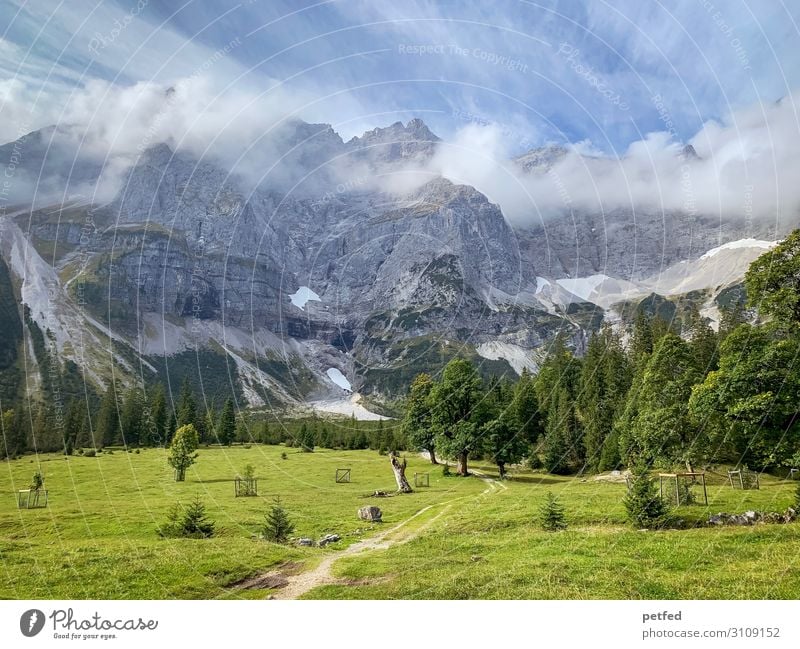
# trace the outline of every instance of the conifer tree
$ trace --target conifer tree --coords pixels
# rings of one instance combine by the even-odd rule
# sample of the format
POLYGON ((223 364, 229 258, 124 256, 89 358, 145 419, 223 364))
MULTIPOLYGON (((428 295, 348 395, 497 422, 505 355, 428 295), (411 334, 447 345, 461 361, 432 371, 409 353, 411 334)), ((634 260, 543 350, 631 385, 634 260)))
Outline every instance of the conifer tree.
POLYGON ((546 498, 539 511, 539 522, 544 530, 553 532, 558 531, 565 530, 567 526, 564 508, 552 492, 548 492, 546 498))
POLYGON ((646 466, 640 463, 633 468, 631 478, 632 482, 631 487, 623 500, 629 521, 639 528, 653 529, 664 526, 668 521, 669 509, 660 496, 654 480, 650 475, 646 466))
POLYGON ((217 430, 219 443, 225 445, 231 445, 235 439, 236 429, 236 419, 233 400, 229 397, 224 404, 217 430))
POLYGON ((275 498, 273 504, 265 517, 265 523, 262 532, 264 538, 269 541, 276 543, 285 543, 294 530, 294 526, 281 502, 280 498, 275 498))

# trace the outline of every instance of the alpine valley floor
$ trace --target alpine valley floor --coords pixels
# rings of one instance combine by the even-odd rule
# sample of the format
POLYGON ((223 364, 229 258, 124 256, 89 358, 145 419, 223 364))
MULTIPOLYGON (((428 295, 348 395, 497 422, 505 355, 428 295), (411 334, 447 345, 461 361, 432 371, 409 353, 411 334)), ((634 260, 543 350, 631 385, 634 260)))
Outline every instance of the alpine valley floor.
MULTIPOLYGON (((441 468, 410 454, 407 473, 430 472, 430 485, 404 496, 370 497, 377 489, 391 493, 395 486, 387 457, 372 451, 317 451, 305 454, 290 447, 257 446, 202 449, 184 484, 174 482, 162 449, 143 449, 139 453, 105 452, 95 457, 50 455, 28 456, 0 464, 0 597, 10 599, 326 598, 523 599, 655 598, 660 599, 800 599, 800 523, 645 532, 632 529, 625 521, 622 499, 626 484, 518 470, 501 483, 494 467, 476 462, 472 478, 443 477, 441 468), (162 539, 156 530, 176 501, 185 503, 197 497, 205 503, 217 529, 213 539, 162 539), (323 548, 271 544, 258 538, 265 511, 279 495, 296 526, 293 536, 317 539, 330 532, 342 539, 323 548), (537 511, 549 490, 565 505, 569 527, 565 532, 545 533, 537 523, 537 511), (47 509, 17 510, 16 490, 25 488, 36 470, 42 471, 50 495, 47 509), (234 498, 233 477, 251 463, 259 480, 259 497, 234 498), (357 509, 371 503, 384 510, 383 524, 368 524, 356 518, 357 509), (351 468, 352 483, 335 484, 336 468, 351 468)), ((675 515, 688 523, 705 521, 710 513, 785 509, 792 501, 796 483, 763 476, 760 491, 733 490, 720 473, 709 473, 709 505, 681 507, 675 515)))

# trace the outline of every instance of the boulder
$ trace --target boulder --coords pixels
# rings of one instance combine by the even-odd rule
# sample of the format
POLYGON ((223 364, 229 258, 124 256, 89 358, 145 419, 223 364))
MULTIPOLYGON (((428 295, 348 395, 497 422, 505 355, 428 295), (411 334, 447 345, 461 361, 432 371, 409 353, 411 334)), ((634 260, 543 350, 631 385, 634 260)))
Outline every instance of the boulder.
POLYGON ((718 513, 718 514, 710 516, 708 520, 708 525, 723 525, 726 523, 727 515, 723 513, 718 513))
POLYGON ((331 543, 337 542, 340 540, 340 536, 337 534, 326 534, 323 538, 319 540, 318 544, 321 548, 331 543))
POLYGON ((300 538, 297 542, 299 546, 304 546, 309 547, 314 545, 314 541, 312 539, 308 538, 300 538))
POLYGON ((358 514, 360 519, 372 522, 382 522, 382 512, 379 507, 373 506, 366 506, 362 507, 358 510, 358 514))

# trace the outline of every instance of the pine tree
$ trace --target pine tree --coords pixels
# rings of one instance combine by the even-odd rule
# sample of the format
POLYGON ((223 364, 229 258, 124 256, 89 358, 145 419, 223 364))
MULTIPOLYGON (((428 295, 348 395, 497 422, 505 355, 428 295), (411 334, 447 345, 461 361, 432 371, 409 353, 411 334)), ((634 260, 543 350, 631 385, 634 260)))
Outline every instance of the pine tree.
POLYGON ((514 389, 510 409, 510 413, 513 418, 513 425, 527 443, 531 445, 536 443, 544 431, 543 423, 535 388, 535 380, 526 367, 524 368, 514 389))
POLYGON ((623 500, 629 521, 638 528, 655 529, 663 526, 668 523, 669 509, 660 496, 654 480, 650 475, 646 466, 639 464, 632 471, 632 484, 630 489, 623 500))
POLYGON ((265 523, 262 532, 264 538, 269 541, 277 543, 285 543, 294 530, 294 526, 282 504, 280 498, 275 498, 272 506, 265 516, 265 523))
POLYGON ((563 530, 567 528, 567 526, 564 508, 552 492, 548 492, 546 498, 539 511, 539 522, 544 530, 553 532, 563 530))
POLYGON ((143 443, 149 446, 162 446, 166 444, 167 434, 167 416, 166 397, 163 385, 160 383, 155 386, 151 400, 149 429, 143 443))
POLYGON ((174 411, 171 411, 169 417, 165 431, 165 445, 171 444, 177 429, 177 420, 174 411))
MULTIPOLYGON (((619 339, 607 326, 591 337, 581 370, 580 387, 578 398, 579 418, 584 431, 584 442, 587 466, 591 469, 599 468, 606 442, 612 433, 614 420, 621 408, 630 385, 630 374, 627 360, 619 339)), ((614 460, 606 450, 606 463, 614 460)))
POLYGON ((120 408, 117 391, 114 383, 111 383, 105 393, 97 416, 96 435, 95 445, 101 447, 113 445, 120 443, 120 408))
POLYGON ((145 435, 144 424, 142 417, 144 401, 143 394, 139 389, 134 387, 125 392, 120 419, 122 439, 126 447, 134 447, 139 446, 141 438, 145 435))
POLYGON ((180 392, 176 416, 176 421, 177 427, 181 427, 185 425, 192 424, 197 430, 197 409, 195 399, 188 378, 184 378, 180 392))
POLYGON ((298 440, 303 452, 309 453, 314 451, 315 443, 314 435, 313 431, 307 426, 306 422, 303 422, 298 436, 298 440))
POLYGON ((197 497, 184 508, 177 504, 171 510, 166 524, 160 527, 159 532, 162 536, 173 537, 195 538, 195 539, 212 537, 214 533, 215 523, 207 518, 205 505, 197 497))
POLYGON ((221 414, 219 423, 217 428, 217 432, 220 444, 227 445, 231 445, 235 439, 236 431, 236 419, 233 400, 229 397, 225 403, 221 414))

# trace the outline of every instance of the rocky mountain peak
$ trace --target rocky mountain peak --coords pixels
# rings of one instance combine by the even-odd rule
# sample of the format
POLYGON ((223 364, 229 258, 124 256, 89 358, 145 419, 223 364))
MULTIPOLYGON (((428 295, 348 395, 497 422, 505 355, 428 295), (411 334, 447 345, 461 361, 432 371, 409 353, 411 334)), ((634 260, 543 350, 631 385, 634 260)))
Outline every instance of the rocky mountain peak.
POLYGON ((514 162, 527 172, 533 172, 546 173, 551 167, 562 159, 567 155, 568 151, 565 147, 555 144, 548 144, 543 146, 532 149, 514 159, 514 162))

